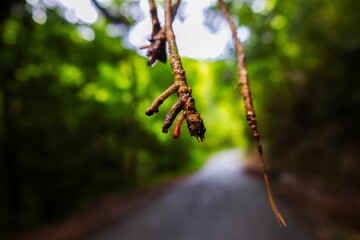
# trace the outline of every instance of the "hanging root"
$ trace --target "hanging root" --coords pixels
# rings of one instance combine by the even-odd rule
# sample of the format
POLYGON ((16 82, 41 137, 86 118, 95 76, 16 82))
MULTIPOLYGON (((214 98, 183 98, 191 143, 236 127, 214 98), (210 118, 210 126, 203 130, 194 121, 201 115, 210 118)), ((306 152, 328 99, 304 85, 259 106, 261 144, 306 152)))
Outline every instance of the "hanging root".
MULTIPOLYGON (((158 112, 160 105, 170 96, 176 92, 178 96, 178 100, 172 107, 166 117, 162 129, 163 133, 167 133, 176 117, 179 115, 173 134, 174 139, 180 137, 180 130, 182 122, 186 120, 190 135, 195 137, 202 142, 204 142, 206 129, 198 111, 195 106, 195 101, 192 96, 191 88, 187 84, 185 71, 182 65, 180 56, 178 51, 174 33, 172 27, 173 17, 175 14, 180 3, 180 0, 174 2, 172 6, 170 4, 170 0, 165 0, 165 27, 157 31, 160 27, 157 17, 155 4, 153 0, 149 0, 152 17, 153 27, 153 34, 162 34, 161 39, 165 39, 168 41, 169 49, 170 63, 174 79, 174 83, 158 97, 153 102, 150 107, 145 111, 146 115, 150 116, 158 112)), ((156 50, 155 45, 147 47, 149 50, 148 56, 149 56, 148 64, 152 65, 156 60, 156 53, 150 50, 156 50)))
POLYGON ((248 80, 248 74, 247 70, 245 66, 245 55, 243 46, 237 36, 236 28, 234 23, 231 19, 228 11, 224 4, 223 0, 218 0, 218 4, 220 9, 227 21, 230 27, 232 33, 237 54, 237 59, 239 76, 239 80, 236 86, 241 86, 242 96, 243 98, 247 122, 252 131, 252 134, 256 141, 257 145, 258 154, 263 166, 264 178, 268 194, 270 204, 273 211, 280 225, 286 227, 286 223, 277 208, 271 192, 270 184, 268 179, 267 172, 267 168, 263 157, 263 153, 262 146, 260 142, 260 136, 259 132, 257 128, 257 123, 250 90, 250 86, 248 80))

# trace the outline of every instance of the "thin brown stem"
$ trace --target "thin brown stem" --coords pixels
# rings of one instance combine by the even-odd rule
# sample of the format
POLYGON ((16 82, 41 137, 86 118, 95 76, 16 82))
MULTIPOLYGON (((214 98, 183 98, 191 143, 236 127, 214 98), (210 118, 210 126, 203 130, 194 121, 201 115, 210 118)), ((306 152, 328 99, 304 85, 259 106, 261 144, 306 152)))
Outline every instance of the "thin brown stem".
POLYGON ((245 55, 244 48, 237 35, 235 23, 231 20, 230 15, 223 1, 224 0, 218 0, 218 4, 220 9, 222 13, 226 19, 230 27, 234 41, 235 47, 237 54, 237 64, 239 75, 239 80, 237 84, 239 86, 241 86, 241 91, 244 103, 246 119, 252 131, 252 134, 256 141, 259 158, 262 163, 263 167, 264 178, 266 186, 268 193, 269 200, 271 207, 279 222, 280 226, 285 226, 286 228, 286 223, 277 208, 271 192, 271 190, 268 178, 267 169, 263 154, 263 149, 260 140, 260 135, 258 130, 257 125, 256 117, 251 95, 250 86, 248 79, 248 72, 246 68, 245 61, 245 55))
POLYGON ((160 30, 161 28, 160 23, 158 18, 157 9, 156 5, 154 0, 149 0, 150 13, 152 22, 153 29, 152 30, 152 35, 156 35, 160 30))

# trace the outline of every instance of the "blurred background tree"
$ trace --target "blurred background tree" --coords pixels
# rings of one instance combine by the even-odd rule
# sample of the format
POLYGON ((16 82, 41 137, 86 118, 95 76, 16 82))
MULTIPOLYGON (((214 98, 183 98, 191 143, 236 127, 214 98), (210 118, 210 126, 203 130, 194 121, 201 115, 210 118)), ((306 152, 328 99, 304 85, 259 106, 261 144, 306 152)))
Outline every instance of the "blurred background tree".
MULTIPOLYGON (((207 127, 207 147, 198 144, 183 130, 182 137, 176 141, 160 132, 166 110, 149 119, 144 112, 154 98, 167 87, 172 78, 170 67, 159 63, 153 68, 147 68, 145 59, 124 43, 130 27, 137 20, 127 15, 130 25, 116 25, 120 33, 113 38, 108 30, 114 23, 103 17, 92 24, 66 20, 64 10, 51 0, 28 1, 14 0, 2 4, 0 19, 1 38, 0 45, 0 148, 1 152, 0 171, 0 215, 1 235, 60 220, 104 195, 143 186, 165 176, 195 169, 200 166, 208 153, 223 148, 237 146, 249 149, 251 136, 245 121, 239 92, 232 90, 237 81, 235 54, 225 54, 215 61, 199 61, 184 59, 184 66, 198 106, 207 127)), ((360 22, 359 7, 355 0, 332 1, 318 0, 309 2, 276 0, 228 1, 229 9, 240 25, 249 29, 250 37, 245 43, 248 65, 260 130, 266 143, 265 151, 274 170, 289 171, 318 180, 329 187, 346 191, 358 191, 360 185, 359 168, 359 120, 358 108, 360 100, 359 71, 360 30, 355 26, 360 22)), ((213 7, 206 10, 208 18, 204 26, 217 32, 220 14, 213 3, 213 7)), ((108 8, 118 10, 120 5, 136 9, 138 1, 114 1, 108 8)), ((161 107, 167 109, 172 105, 170 100, 161 107)))
MULTIPOLYGON (((359 141, 357 137, 360 133, 359 129, 360 115, 357 109, 360 103, 360 72, 359 68, 360 32, 353 24, 360 22, 359 15, 355 13, 360 9, 355 2, 350 0, 329 2, 318 0, 310 3, 299 1, 278 2, 273 8, 272 12, 261 17, 256 16, 250 21, 259 22, 263 21, 269 24, 255 24, 256 37, 252 43, 253 47, 249 46, 251 65, 255 68, 252 72, 254 82, 261 81, 261 93, 255 94, 261 104, 260 122, 264 127, 264 135, 267 139, 270 157, 273 167, 280 170, 292 171, 304 176, 310 177, 333 188, 347 190, 359 190, 360 180, 358 172, 360 168, 359 141)), ((245 12, 246 6, 242 6, 238 11, 245 12)))

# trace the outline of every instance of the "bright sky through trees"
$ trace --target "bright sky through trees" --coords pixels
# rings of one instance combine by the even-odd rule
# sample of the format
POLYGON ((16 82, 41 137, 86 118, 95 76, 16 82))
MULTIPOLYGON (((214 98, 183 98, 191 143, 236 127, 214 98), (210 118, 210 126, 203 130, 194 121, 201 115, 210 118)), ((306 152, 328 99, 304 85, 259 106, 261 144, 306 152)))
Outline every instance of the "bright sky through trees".
MULTIPOLYGON (((216 19, 218 28, 214 31, 204 25, 208 16, 205 10, 216 4, 216 0, 201 0, 193 1, 183 0, 179 15, 182 15, 174 20, 174 29, 176 36, 180 53, 182 56, 197 59, 215 59, 227 57, 227 51, 232 44, 230 31, 224 19, 220 18, 216 19)), ((60 6, 63 10, 63 14, 67 21, 74 23, 85 23, 79 27, 79 34, 86 40, 91 41, 96 37, 90 26, 98 20, 99 14, 89 0, 27 0, 27 2, 33 6, 32 12, 34 21, 40 24, 46 23, 46 8, 43 6, 49 7, 60 6), (38 4, 41 2, 45 4, 38 4)), ((137 50, 139 54, 145 55, 146 50, 139 50, 140 47, 148 44, 148 39, 151 33, 151 22, 149 12, 148 0, 139 0, 139 9, 132 11, 130 9, 130 14, 136 18, 136 24, 130 30, 124 41, 125 46, 137 50)), ((250 28, 241 25, 238 29, 238 35, 244 43, 250 38, 250 28)), ((257 11, 261 11, 261 8, 266 5, 266 0, 256 0, 253 5, 257 11)), ((164 15, 164 11, 160 3, 158 9, 160 21, 163 23, 164 15)), ((109 35, 116 36, 116 32, 122 32, 112 26, 109 35)), ((107 6, 110 4, 111 0, 98 0, 102 5, 107 6)))

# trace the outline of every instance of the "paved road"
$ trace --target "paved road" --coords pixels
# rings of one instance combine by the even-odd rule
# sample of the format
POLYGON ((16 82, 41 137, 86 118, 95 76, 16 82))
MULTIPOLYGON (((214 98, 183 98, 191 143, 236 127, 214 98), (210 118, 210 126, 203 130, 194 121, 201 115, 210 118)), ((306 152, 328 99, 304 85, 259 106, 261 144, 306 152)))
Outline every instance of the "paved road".
POLYGON ((211 157, 202 170, 171 190, 160 199, 126 221, 113 225, 109 228, 92 236, 90 240, 266 240, 311 240, 316 238, 311 236, 281 202, 277 201, 279 208, 288 224, 288 228, 280 228, 269 206, 264 183, 248 176, 242 172, 240 163, 241 155, 238 150, 229 150, 211 157))

